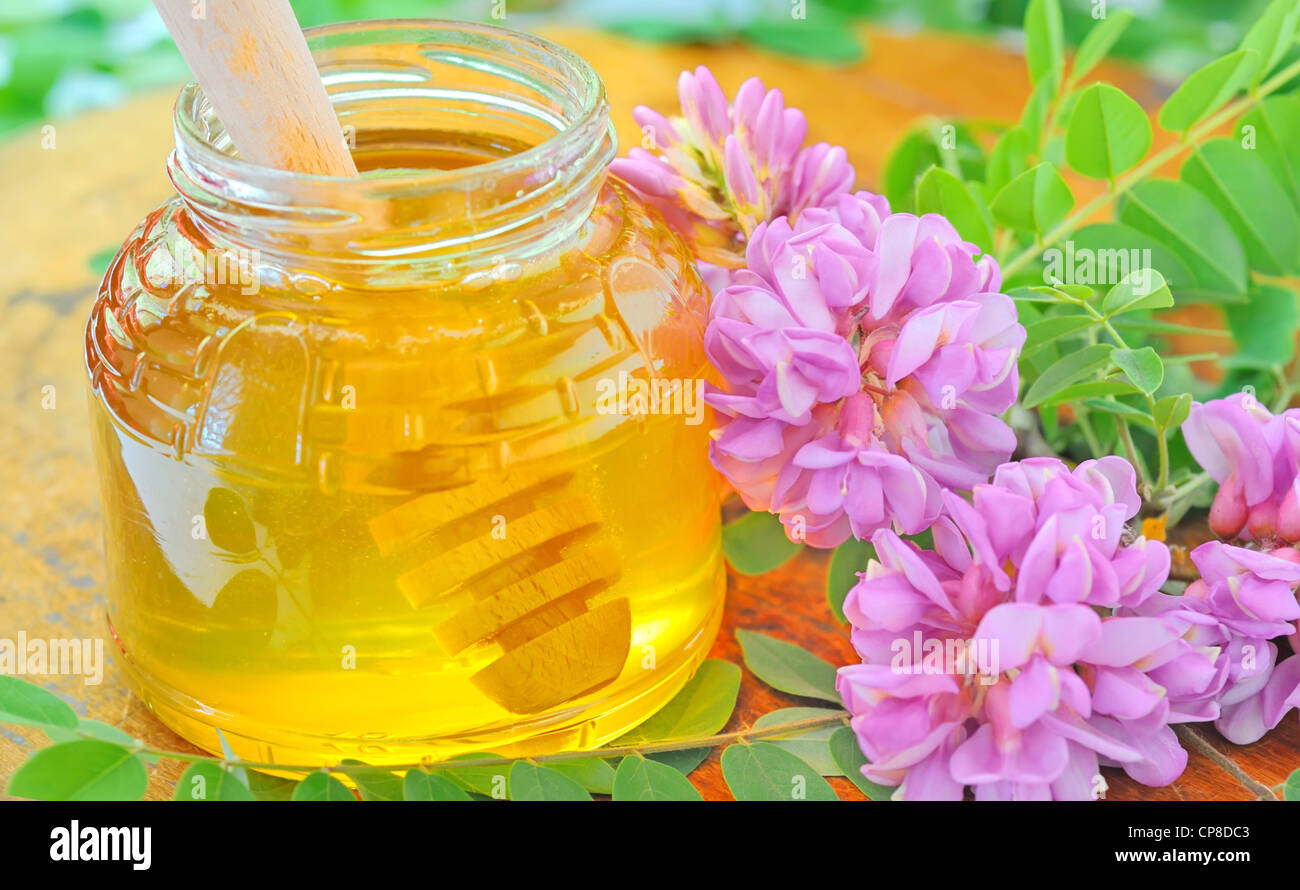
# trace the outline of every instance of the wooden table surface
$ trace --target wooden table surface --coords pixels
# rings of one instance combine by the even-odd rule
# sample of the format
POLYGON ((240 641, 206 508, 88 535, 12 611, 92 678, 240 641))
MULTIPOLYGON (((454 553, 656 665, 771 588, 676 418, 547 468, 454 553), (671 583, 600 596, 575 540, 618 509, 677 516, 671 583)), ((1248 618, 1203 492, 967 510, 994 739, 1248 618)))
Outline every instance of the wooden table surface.
MULTIPOLYGON (((0 637, 104 637, 102 539, 89 445, 81 334, 97 282, 89 260, 122 241, 140 218, 170 193, 163 163, 172 143, 170 113, 174 90, 135 99, 121 108, 53 122, 54 148, 43 148, 41 130, 27 130, 0 146, 0 190, 9 209, 0 219, 3 272, 0 276, 0 449, 0 637)), ((729 92, 750 74, 784 90, 788 103, 808 112, 813 138, 845 145, 864 187, 873 187, 888 149, 919 116, 976 116, 1001 119, 1016 117, 1028 93, 1023 61, 1017 54, 963 38, 895 35, 870 30, 871 54, 856 66, 835 68, 783 58, 743 47, 657 46, 584 31, 552 30, 544 33, 584 55, 605 78, 623 145, 635 144, 639 135, 629 112, 639 102, 666 110, 675 107, 675 76, 684 68, 707 63, 729 92)), ((831 617, 823 596, 827 554, 807 551, 777 571, 760 577, 731 576, 724 625, 712 655, 741 663, 733 631, 745 627, 799 642, 836 665, 854 660, 847 634, 831 617)), ((1300 725, 1294 716, 1264 741, 1242 749, 1229 745, 1211 730, 1203 732, 1184 778, 1168 788, 1147 789, 1110 770, 1111 799, 1253 799, 1300 765, 1300 725)), ((116 725, 154 747, 193 750, 151 716, 121 683, 110 640, 104 639, 108 663, 102 685, 86 687, 80 678, 41 678, 84 715, 116 725)), ((729 729, 743 728, 777 707, 818 704, 774 692, 747 672, 729 729)), ((44 739, 41 732, 3 726, 0 730, 0 785, 44 739)), ((691 778, 708 799, 729 799, 714 752, 691 778)), ((168 760, 152 768, 148 798, 169 799, 183 765, 168 760)), ((1148 107, 1159 101, 1153 89, 1129 71, 1102 68, 1102 75, 1118 81, 1148 107)), ((862 798, 844 778, 831 780, 841 798, 862 798)))

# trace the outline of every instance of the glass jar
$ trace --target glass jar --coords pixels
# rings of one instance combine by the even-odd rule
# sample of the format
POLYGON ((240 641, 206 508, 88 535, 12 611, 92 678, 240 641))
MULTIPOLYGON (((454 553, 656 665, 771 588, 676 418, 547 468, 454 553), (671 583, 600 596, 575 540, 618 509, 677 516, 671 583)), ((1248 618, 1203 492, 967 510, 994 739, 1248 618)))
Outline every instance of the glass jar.
POLYGON ((644 720, 679 689, 706 655, 719 624, 724 588, 716 478, 707 460, 708 422, 699 399, 707 299, 689 255, 664 224, 605 174, 616 147, 602 83, 572 52, 533 36, 464 23, 400 21, 318 27, 307 36, 362 176, 346 180, 273 170, 242 162, 195 84, 180 93, 168 173, 178 195, 145 217, 110 266, 87 325, 86 354, 106 532, 108 618, 136 692, 169 727, 209 751, 227 744, 243 760, 311 765, 353 758, 385 765, 488 749, 516 756, 597 746, 644 720))

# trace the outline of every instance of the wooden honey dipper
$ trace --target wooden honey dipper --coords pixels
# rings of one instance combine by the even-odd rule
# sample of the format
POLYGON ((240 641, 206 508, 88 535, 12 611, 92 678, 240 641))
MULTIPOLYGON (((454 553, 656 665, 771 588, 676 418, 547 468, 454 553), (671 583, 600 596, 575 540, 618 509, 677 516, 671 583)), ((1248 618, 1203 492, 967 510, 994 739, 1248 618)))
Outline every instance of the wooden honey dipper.
MULTIPOLYGON (((602 517, 590 496, 568 490, 573 474, 542 476, 521 467, 499 479, 420 495, 370 521, 370 530, 382 556, 395 556, 414 547, 456 537, 451 531, 477 527, 483 532, 449 546, 398 578, 398 586, 416 609, 458 599, 461 607, 435 628, 435 638, 451 657, 477 646, 492 650, 497 656, 471 678, 484 694, 513 714, 537 713, 608 685, 622 672, 631 644, 631 617, 627 598, 597 599, 620 575, 619 557, 610 546, 592 543, 602 517), (491 533, 493 516, 507 517, 509 533, 499 539, 491 533)), ((356 178, 358 173, 305 40, 287 0, 225 0, 204 7, 204 17, 195 17, 192 0, 154 0, 155 6, 242 158, 264 166, 310 174, 356 178)))

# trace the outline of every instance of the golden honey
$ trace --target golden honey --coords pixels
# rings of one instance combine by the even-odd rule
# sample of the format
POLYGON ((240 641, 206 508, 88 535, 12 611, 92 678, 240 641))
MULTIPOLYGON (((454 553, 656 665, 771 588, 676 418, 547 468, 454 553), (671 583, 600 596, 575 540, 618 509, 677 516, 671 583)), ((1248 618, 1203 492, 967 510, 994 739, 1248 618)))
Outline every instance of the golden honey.
POLYGON ((87 328, 86 348, 105 523, 108 618, 136 691, 167 725, 210 751, 226 743, 241 759, 302 766, 354 758, 383 765, 485 750, 519 755, 600 745, 646 718, 680 688, 706 654, 719 624, 723 591, 716 478, 707 461, 708 425, 695 410, 707 300, 686 251, 658 220, 603 174, 613 149, 600 82, 580 60, 539 39, 479 26, 405 22, 317 29, 308 36, 364 176, 353 182, 272 172, 237 161, 196 87, 181 94, 170 175, 179 195, 149 215, 112 263, 87 328), (618 382, 660 383, 682 398, 614 411, 600 395, 618 382))

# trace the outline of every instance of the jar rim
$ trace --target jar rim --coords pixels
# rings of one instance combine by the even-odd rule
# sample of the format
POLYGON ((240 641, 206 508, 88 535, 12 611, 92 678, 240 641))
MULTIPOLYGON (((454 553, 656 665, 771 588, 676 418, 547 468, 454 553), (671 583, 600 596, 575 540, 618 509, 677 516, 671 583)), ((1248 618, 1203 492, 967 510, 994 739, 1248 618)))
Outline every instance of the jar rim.
POLYGON ((176 142, 200 164, 249 181, 264 180, 270 183, 315 182, 337 186, 381 182, 386 189, 417 187, 445 183, 470 173, 489 176, 540 160, 560 142, 586 129, 585 125, 607 118, 608 106, 603 81, 587 61, 564 46, 534 34, 481 23, 442 19, 400 18, 335 23, 304 28, 308 46, 313 55, 332 46, 332 38, 345 37, 348 44, 357 44, 356 35, 389 33, 404 30, 482 38, 506 44, 514 42, 549 56, 566 67, 570 83, 581 84, 584 90, 582 107, 553 136, 519 153, 456 170, 425 170, 372 180, 284 170, 244 160, 217 147, 200 122, 204 111, 211 108, 199 84, 192 81, 183 87, 172 111, 176 142))
POLYGON ((168 163, 168 175, 197 225, 214 241, 289 256, 310 254, 312 263, 350 273, 447 278, 468 273, 499 256, 541 256, 572 240, 594 207, 618 144, 602 80, 578 54, 542 37, 490 25, 434 19, 394 19, 327 25, 304 32, 339 118, 363 123, 366 132, 396 133, 395 141, 467 137, 495 139, 503 153, 486 158, 470 153, 467 164, 446 169, 396 169, 350 178, 281 170, 238 159, 210 103, 196 83, 182 89, 174 114, 176 144, 168 163))

